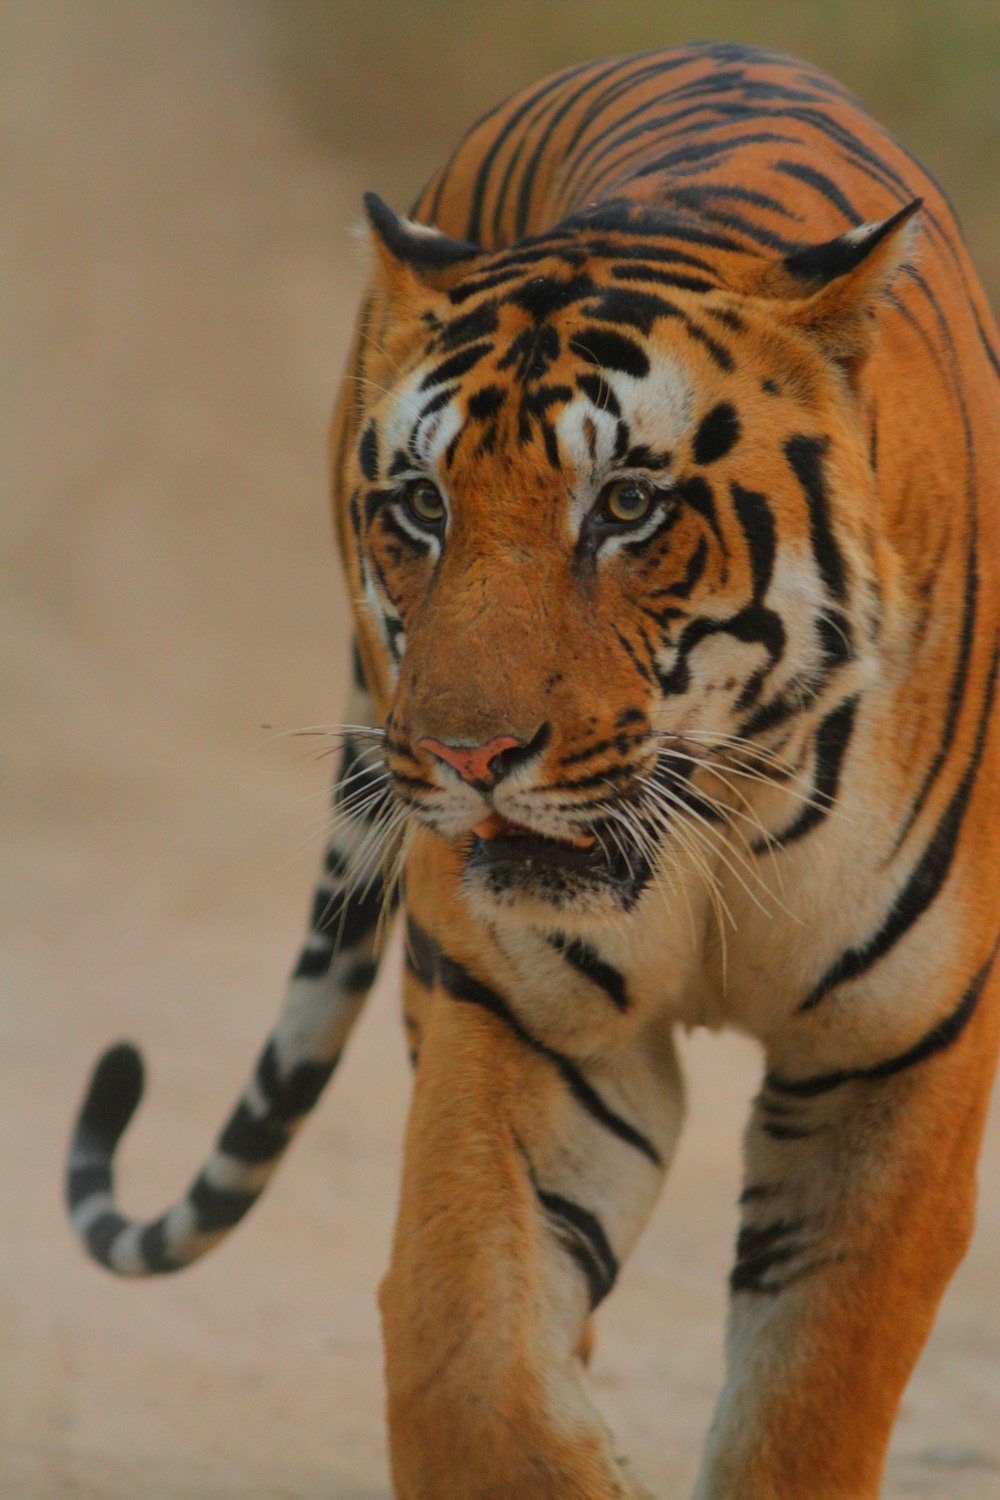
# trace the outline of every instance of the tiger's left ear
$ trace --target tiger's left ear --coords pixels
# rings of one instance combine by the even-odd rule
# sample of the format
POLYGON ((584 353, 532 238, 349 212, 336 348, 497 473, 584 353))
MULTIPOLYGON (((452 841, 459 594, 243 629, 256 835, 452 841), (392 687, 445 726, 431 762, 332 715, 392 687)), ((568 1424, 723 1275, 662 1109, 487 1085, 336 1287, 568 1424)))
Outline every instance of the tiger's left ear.
POLYGON ((449 237, 435 227, 424 225, 396 213, 375 193, 367 192, 363 199, 376 255, 377 268, 387 291, 396 301, 426 291, 446 291, 465 274, 486 252, 469 242, 449 237))
POLYGON ((889 292, 894 279, 911 254, 919 226, 913 221, 923 203, 918 198, 888 219, 863 224, 829 241, 794 252, 782 261, 782 295, 785 300, 781 320, 815 339, 830 359, 844 368, 850 378, 859 371, 875 340, 875 310, 889 292))

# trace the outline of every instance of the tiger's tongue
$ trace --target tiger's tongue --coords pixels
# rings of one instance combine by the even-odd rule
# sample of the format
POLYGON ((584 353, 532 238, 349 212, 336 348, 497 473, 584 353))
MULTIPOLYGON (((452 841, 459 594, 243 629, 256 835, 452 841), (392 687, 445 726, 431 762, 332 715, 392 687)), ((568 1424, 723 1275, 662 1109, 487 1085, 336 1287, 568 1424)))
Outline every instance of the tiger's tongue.
MULTIPOLYGON (((480 839, 489 840, 501 837, 510 837, 519 835, 534 836, 533 831, 509 820, 494 812, 490 814, 474 827, 473 831, 480 839)), ((581 836, 577 838, 554 841, 555 842, 564 842, 578 849, 589 849, 596 843, 595 836, 581 836)))

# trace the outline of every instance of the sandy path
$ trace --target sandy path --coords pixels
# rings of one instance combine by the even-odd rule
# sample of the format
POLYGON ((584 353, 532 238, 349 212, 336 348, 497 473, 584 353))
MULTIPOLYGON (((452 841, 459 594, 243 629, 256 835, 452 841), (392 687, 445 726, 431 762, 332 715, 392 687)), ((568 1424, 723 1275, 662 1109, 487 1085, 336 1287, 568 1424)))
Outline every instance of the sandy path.
MULTIPOLYGON (((3 1089, 0 1093, 2 1312, 0 1375, 0 1494, 13 1500, 387 1497, 374 1289, 387 1254, 408 1079, 387 973, 336 1085, 266 1200, 225 1249, 185 1276, 139 1287, 113 1282, 84 1261, 68 1234, 59 1203, 62 1150, 72 1108, 93 1054, 121 1033, 142 1041, 152 1068, 152 1094, 123 1155, 124 1196, 134 1211, 155 1212, 188 1180, 270 1020, 307 906, 315 854, 295 851, 319 819, 328 764, 301 755, 313 741, 265 741, 264 722, 282 730, 337 717, 344 628, 324 518, 323 433, 358 283, 346 231, 363 181, 311 155, 295 135, 244 10, 142 6, 9 8, 2 47, 19 182, 12 238, 15 468, 4 513, 3 637, 13 645, 4 691, 3 1089)), ((735 1226, 739 1127, 757 1072, 752 1049, 729 1040, 691 1045, 692 1119, 662 1206, 601 1321, 595 1379, 600 1401, 646 1479, 665 1499, 687 1495, 720 1372, 724 1282, 735 1226)), ((1000 1122, 993 1116, 977 1240, 949 1295, 900 1420, 887 1494, 987 1500, 999 1487, 1000 1303, 1000 1122)))

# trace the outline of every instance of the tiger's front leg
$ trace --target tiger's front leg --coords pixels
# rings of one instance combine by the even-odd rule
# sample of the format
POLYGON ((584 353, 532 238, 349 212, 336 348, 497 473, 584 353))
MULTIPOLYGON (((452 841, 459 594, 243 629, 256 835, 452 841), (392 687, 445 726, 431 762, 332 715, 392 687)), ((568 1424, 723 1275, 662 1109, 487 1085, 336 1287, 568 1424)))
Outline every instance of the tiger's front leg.
POLYGON ((397 1500, 625 1500, 647 1495, 622 1469, 609 1434, 584 1391, 582 1357, 587 1317, 610 1289, 655 1200, 682 1121, 681 1081, 668 1028, 660 1022, 643 1026, 617 1054, 600 1062, 573 1057, 555 1047, 518 1015, 516 998, 497 983, 487 956, 459 956, 410 922, 407 1021, 419 1053, 394 1250, 382 1291, 392 1469, 397 1500))
POLYGON ((793 1071, 773 1058, 747 1133, 747 1168, 728 1331, 728 1378, 715 1419, 695 1500, 877 1500, 890 1433, 903 1390, 928 1334, 941 1296, 966 1247, 973 1222, 976 1163, 996 1056, 998 984, 988 962, 969 978, 937 1025, 907 1048, 866 1067, 793 1071))

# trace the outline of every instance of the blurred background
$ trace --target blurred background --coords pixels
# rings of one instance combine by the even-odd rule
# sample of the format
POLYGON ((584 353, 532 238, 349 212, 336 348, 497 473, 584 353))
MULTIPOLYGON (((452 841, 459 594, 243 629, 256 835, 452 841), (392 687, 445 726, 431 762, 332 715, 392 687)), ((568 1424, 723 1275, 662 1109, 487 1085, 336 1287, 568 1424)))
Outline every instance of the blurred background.
MULTIPOLYGON (((61 1219, 59 1174, 68 1121, 93 1054, 123 1032, 145 1045, 153 1074, 149 1101, 123 1152, 124 1199, 133 1212, 154 1213, 188 1181, 274 1013, 308 906, 330 768, 323 741, 290 732, 338 719, 348 627, 327 519, 324 437, 362 277, 353 228, 366 187, 404 208, 469 123, 504 95, 546 72, 584 59, 707 37, 759 42, 802 54, 839 76, 944 182, 995 307, 1000 298, 1000 9, 993 0, 809 0, 592 3, 588 0, 421 0, 8 0, 0 5, 0 114, 2 121, 3 470, 0 479, 3 635, 0 1104, 0 1493, 15 1500, 268 1497, 386 1500, 380 1357, 374 1295, 388 1249, 408 1082, 389 969, 334 1089, 264 1202, 228 1246, 183 1277, 138 1287, 114 1282, 83 1261, 61 1219)), ((666 1500, 688 1494, 722 1366, 723 1289, 735 1227, 740 1122, 758 1073, 753 1049, 730 1038, 691 1041, 692 1119, 662 1205, 602 1319, 594 1375, 599 1401, 644 1478, 666 1500)), ((1000 1132, 993 1118, 977 1241, 950 1294, 901 1416, 886 1493, 984 1500, 997 1486, 996 1377, 1000 1362, 1000 1132)))

